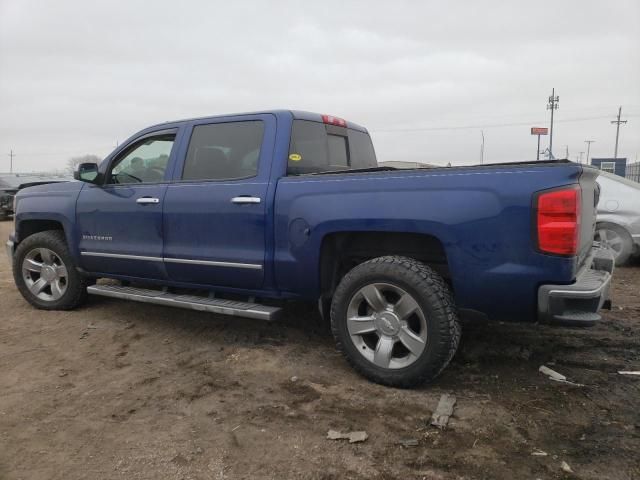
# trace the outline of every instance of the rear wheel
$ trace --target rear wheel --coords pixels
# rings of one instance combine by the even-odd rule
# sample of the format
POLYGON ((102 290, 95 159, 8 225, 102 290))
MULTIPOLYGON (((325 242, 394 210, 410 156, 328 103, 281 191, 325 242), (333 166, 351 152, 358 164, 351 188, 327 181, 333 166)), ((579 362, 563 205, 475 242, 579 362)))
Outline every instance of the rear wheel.
POLYGON ((357 371, 373 381, 387 385, 401 387, 409 387, 432 380, 444 369, 455 354, 461 335, 460 326, 448 286, 438 274, 425 264, 406 257, 389 256, 374 259, 357 266, 342 279, 334 295, 331 310, 332 330, 339 348, 357 371))
POLYGON ((633 240, 627 231, 623 228, 614 224, 603 223, 597 225, 594 239, 599 242, 605 247, 610 248, 613 252, 615 260, 615 264, 618 266, 623 265, 629 260, 633 250, 633 240))
POLYGON ((38 308, 48 310, 66 310, 75 308, 86 299, 88 280, 77 272, 71 256, 69 253, 63 233, 57 230, 52 230, 38 233, 28 237, 17 246, 13 262, 13 272, 15 282, 20 292, 29 303, 38 308))

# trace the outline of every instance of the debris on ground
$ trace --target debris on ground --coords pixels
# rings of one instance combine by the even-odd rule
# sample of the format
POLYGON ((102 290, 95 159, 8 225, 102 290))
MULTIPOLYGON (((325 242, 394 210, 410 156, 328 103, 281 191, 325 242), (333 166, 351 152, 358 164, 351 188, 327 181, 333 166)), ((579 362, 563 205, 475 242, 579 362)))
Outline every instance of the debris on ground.
POLYGON ((531 454, 533 456, 548 456, 548 453, 539 449, 535 449, 531 454))
POLYGON ((398 441, 398 444, 406 448, 411 447, 415 447, 419 445, 419 440, 414 438, 406 438, 398 441))
POLYGON ((560 466, 561 466, 562 471, 563 471, 566 473, 574 473, 572 469, 568 464, 567 462, 563 461, 562 461, 560 466))
POLYGON ((347 439, 351 443, 363 442, 368 439, 368 434, 364 431, 356 431, 345 433, 333 430, 329 430, 327 434, 327 438, 333 440, 347 439))
POLYGON ((569 381, 566 376, 547 367, 543 365, 539 367, 539 372, 544 374, 550 379, 560 383, 568 384, 574 386, 582 387, 585 385, 569 381))
POLYGON ((290 379, 291 382, 294 383, 298 381, 298 377, 296 376, 292 376, 290 379))
POLYGON ((618 371, 618 374, 624 375, 639 376, 640 376, 640 371, 618 371))
POLYGON ((432 414, 431 421, 431 425, 435 426, 442 429, 446 428, 450 417, 453 413, 454 406, 456 402, 456 397, 453 395, 443 394, 440 399, 436 411, 432 414))

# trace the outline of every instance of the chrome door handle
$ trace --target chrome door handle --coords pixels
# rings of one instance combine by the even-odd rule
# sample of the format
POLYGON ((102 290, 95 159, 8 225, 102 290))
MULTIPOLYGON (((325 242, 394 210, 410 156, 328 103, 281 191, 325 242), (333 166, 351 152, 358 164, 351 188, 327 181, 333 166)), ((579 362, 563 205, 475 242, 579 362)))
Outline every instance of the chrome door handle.
POLYGON ((261 199, 259 197, 245 196, 240 196, 236 197, 233 197, 231 200, 232 203, 237 204, 257 204, 261 203, 261 199))
POLYGON ((141 204, 157 204, 161 201, 157 198, 149 197, 141 197, 136 200, 136 203, 141 204))

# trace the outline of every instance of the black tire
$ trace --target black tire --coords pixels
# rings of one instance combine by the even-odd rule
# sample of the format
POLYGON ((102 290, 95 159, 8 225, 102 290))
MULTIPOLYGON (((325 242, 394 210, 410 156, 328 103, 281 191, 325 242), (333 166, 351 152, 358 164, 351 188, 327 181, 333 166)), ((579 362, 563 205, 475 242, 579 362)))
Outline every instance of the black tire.
POLYGON ((31 235, 18 244, 13 261, 13 273, 15 282, 21 294, 30 304, 39 309, 48 310, 70 310, 76 308, 86 300, 87 294, 86 288, 90 282, 76 270, 75 264, 69 252, 63 232, 59 230, 49 230, 31 235), (53 252, 65 264, 67 274, 64 294, 57 300, 46 301, 39 298, 30 291, 23 276, 22 267, 25 257, 32 251, 39 248, 45 248, 53 252))
POLYGON ((612 232, 607 238, 611 238, 614 234, 620 239, 621 243, 617 243, 615 247, 611 246, 614 250, 615 264, 617 266, 621 266, 627 263, 633 252, 633 240, 630 234, 623 227, 610 223, 602 223, 597 224, 594 239, 608 246, 608 242, 601 239, 601 231, 612 232))
POLYGON ((455 354, 461 337, 461 328, 454 305, 450 289, 441 276, 425 264, 410 258, 398 256, 386 256, 373 259, 355 267, 343 277, 334 294, 331 309, 331 326, 338 348, 345 356, 354 369, 372 381, 385 385, 404 388, 408 388, 431 381, 437 377, 449 363, 455 354), (347 311, 350 303, 361 288, 378 282, 394 285, 409 293, 421 308, 426 320, 427 332, 426 347, 413 363, 403 368, 382 368, 364 357, 354 344, 347 327, 347 311))

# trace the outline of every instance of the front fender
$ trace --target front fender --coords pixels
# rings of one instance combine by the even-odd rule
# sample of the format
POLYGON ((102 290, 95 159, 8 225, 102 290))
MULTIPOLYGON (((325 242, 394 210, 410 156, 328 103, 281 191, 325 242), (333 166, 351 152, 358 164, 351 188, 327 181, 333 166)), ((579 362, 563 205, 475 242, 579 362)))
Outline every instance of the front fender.
POLYGON ((75 216, 76 202, 83 185, 79 182, 66 182, 64 183, 42 185, 21 190, 17 196, 17 210, 15 215, 16 227, 16 243, 22 241, 26 235, 34 230, 38 231, 37 222, 41 222, 45 225, 49 222, 55 222, 62 226, 70 252, 76 262, 80 260, 79 250, 75 241, 75 216))

